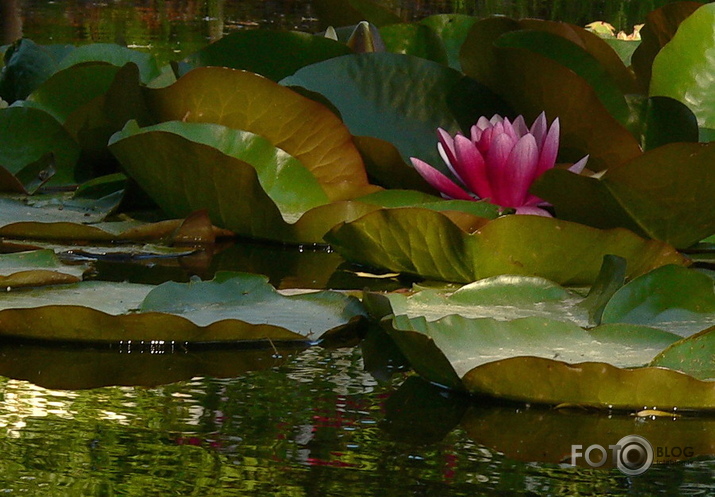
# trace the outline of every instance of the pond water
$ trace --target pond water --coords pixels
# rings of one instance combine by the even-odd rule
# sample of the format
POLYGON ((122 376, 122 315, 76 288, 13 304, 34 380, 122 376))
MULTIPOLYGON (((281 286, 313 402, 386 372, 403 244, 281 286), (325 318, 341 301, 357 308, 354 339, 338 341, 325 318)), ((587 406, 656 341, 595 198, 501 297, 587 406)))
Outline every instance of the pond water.
MULTIPOLYGON (((359 346, 281 350, 249 349, 197 350, 118 347, 111 349, 48 347, 30 343, 0 343, 0 492, 41 496, 177 495, 378 496, 573 495, 712 495, 715 490, 715 419, 710 417, 635 417, 630 414, 557 410, 449 395, 410 374, 390 346, 371 331, 359 346), (616 469, 566 465, 572 444, 613 443, 634 432, 669 450, 691 448, 695 457, 687 461, 654 466, 640 476, 628 477, 616 469)), ((20 33, 40 43, 122 42, 177 58, 232 30, 259 27, 317 29, 315 14, 310 1, 234 1, 44 2, 2 1, 3 42, 20 33)), ((155 283, 169 279, 186 280, 194 273, 209 279, 218 268, 265 273, 277 287, 360 288, 365 284, 343 268, 339 256, 325 251, 303 251, 252 244, 237 245, 208 260, 187 260, 171 265, 98 263, 95 278, 155 283)), ((442 1, 392 2, 407 19, 435 12, 553 16, 576 21, 604 18, 628 26, 640 20, 632 12, 648 12, 656 2, 442 1)))

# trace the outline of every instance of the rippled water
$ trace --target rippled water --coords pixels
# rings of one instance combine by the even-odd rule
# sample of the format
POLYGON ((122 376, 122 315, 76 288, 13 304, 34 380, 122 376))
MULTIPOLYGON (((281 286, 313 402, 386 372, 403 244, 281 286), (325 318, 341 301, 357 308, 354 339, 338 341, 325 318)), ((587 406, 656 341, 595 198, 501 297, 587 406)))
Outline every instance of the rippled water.
MULTIPOLYGON (((226 370, 233 378, 197 377, 154 388, 117 386, 70 390, 47 389, 23 380, 4 379, 0 384, 0 490, 10 494, 39 495, 164 495, 417 496, 533 495, 712 495, 715 460, 708 458, 652 468, 642 476, 628 478, 616 470, 576 468, 554 462, 529 462, 540 449, 521 435, 526 431, 537 441, 544 436, 538 427, 553 427, 548 418, 561 415, 563 430, 573 436, 574 423, 593 423, 636 423, 627 416, 606 416, 590 414, 556 414, 551 410, 470 402, 448 396, 414 378, 405 381, 405 372, 382 384, 365 371, 360 348, 323 349, 315 346, 279 360, 268 353, 251 365, 267 370, 239 373, 226 370)), ((658 419, 641 421, 665 430, 684 420, 658 419)), ((714 420, 695 420, 694 430, 712 431, 714 420)), ((41 384, 44 380, 32 370, 25 373, 41 384)), ((46 380, 55 383, 63 381, 55 373, 46 380)), ((231 362, 227 355, 213 363, 231 362)), ((73 372, 68 370, 66 381, 72 381, 73 372)))
MULTIPOLYGON (((360 347, 280 351, 279 357, 271 350, 220 350, 156 355, 143 351, 74 349, 0 343, 0 493, 39 496, 181 495, 372 496, 578 495, 712 495, 715 491, 715 418, 634 418, 628 414, 568 412, 449 396, 402 371, 390 378, 384 367, 386 344, 367 341, 360 347), (693 445, 696 459, 654 467, 639 477, 626 477, 616 469, 592 469, 561 464, 570 444, 608 443, 603 433, 618 437, 638 431, 672 446, 693 445)), ((125 43, 157 52, 166 58, 177 58, 232 30, 259 26, 314 30, 316 19, 310 1, 220 1, 56 2, 21 0, 1 2, 16 8, 14 17, 0 17, 2 43, 21 33, 41 43, 104 41, 125 43)), ((276 286, 355 287, 332 273, 341 262, 330 254, 284 254, 285 250, 248 246, 233 252, 226 268, 266 273, 276 286)), ((406 19, 435 12, 494 6, 512 10, 529 3, 535 11, 502 13, 526 15, 543 12, 545 2, 483 2, 396 2, 406 19)), ((157 283, 177 274, 162 267, 98 264, 98 277, 110 280, 127 279, 157 283)), ((646 5, 650 2, 593 2, 595 18, 608 6, 646 5)), ((214 267, 183 266, 181 278, 198 272, 209 278, 214 267)), ((567 10, 581 2, 552 2, 567 10)))

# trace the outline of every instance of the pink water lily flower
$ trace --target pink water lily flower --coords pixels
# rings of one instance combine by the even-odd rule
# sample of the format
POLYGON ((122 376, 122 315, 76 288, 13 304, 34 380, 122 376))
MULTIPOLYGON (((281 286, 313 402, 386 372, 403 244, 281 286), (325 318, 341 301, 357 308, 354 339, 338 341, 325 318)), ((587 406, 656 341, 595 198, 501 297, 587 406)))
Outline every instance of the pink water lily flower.
MULTIPOLYGON (((517 214, 551 215, 541 207, 549 205, 541 199, 529 193, 532 183, 545 171, 554 167, 558 151, 560 126, 558 118, 549 126, 543 112, 529 129, 520 115, 512 122, 498 115, 491 118, 481 117, 471 129, 471 138, 459 133, 452 138, 444 129, 438 129, 438 150, 453 176, 454 180, 420 159, 410 158, 414 167, 427 182, 448 198, 468 200, 486 200, 503 208, 514 208, 517 214)), ((578 174, 582 171, 587 161, 588 155, 568 169, 578 174)))

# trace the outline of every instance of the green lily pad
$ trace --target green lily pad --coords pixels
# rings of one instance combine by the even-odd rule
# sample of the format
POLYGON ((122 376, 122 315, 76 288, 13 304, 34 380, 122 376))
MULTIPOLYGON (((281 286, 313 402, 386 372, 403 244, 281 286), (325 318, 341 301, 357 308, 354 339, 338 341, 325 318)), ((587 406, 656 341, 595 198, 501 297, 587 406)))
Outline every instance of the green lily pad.
MULTIPOLYGON (((609 113, 599 99, 598 94, 584 78, 550 58, 525 48, 499 47, 493 44, 505 33, 521 29, 522 23, 504 18, 491 18, 474 23, 461 52, 461 63, 466 74, 483 83, 501 96, 518 114, 523 114, 527 121, 532 121, 543 111, 550 118, 559 117, 561 124, 561 161, 574 162, 589 153, 589 168, 598 171, 618 165, 641 154, 640 147, 633 135, 609 113), (583 119, 586 114, 590 119, 583 119)), ((527 28, 551 30, 549 23, 541 24, 535 21, 527 28)), ((619 58, 606 46, 611 57, 619 58)), ((599 38, 589 32, 588 39, 599 38)), ((623 68, 623 64, 617 59, 617 67, 623 68)), ((610 64, 605 64, 604 69, 609 70, 610 64)), ((588 51, 593 55, 598 52, 588 51)), ((626 85, 627 81, 618 85, 626 85)))
POLYGON ((210 66, 228 67, 250 71, 264 76, 276 82, 292 74, 302 67, 334 57, 348 54, 352 52, 345 44, 323 37, 301 32, 285 32, 266 30, 247 30, 232 33, 205 47, 183 61, 191 68, 210 66))
POLYGON ((579 177, 555 170, 547 171, 532 187, 532 192, 553 204, 559 217, 604 228, 623 226, 650 237, 669 243, 678 248, 686 248, 715 232, 715 214, 707 208, 715 192, 715 179, 708 164, 714 160, 715 148, 712 144, 684 143, 672 143, 649 151, 619 167, 608 170, 600 179, 579 177), (587 199, 581 195, 590 195, 587 199))
POLYGON ((147 100, 150 110, 158 121, 175 121, 214 123, 260 135, 298 160, 316 177, 331 200, 349 199, 375 190, 369 185, 362 160, 347 129, 335 115, 325 107, 263 77, 249 72, 223 68, 206 67, 192 70, 169 87, 147 90, 147 100), (281 109, 274 113, 268 109, 281 109))
POLYGON ((715 324, 715 293, 713 280, 708 275, 681 267, 668 265, 656 269, 633 280, 617 291, 605 307, 602 318, 603 323, 621 322, 646 325, 663 329, 686 336, 715 324))
MULTIPOLYGON (((605 408, 628 409, 647 407, 663 410, 679 409, 712 409, 715 404, 715 382, 699 380, 680 371, 644 366, 665 347, 677 342, 679 336, 663 331, 635 325, 603 325, 587 331, 573 324, 540 318, 525 318, 512 321, 498 321, 491 319, 470 319, 454 315, 434 322, 398 315, 393 320, 391 334, 418 373, 429 380, 456 389, 518 401, 552 404, 567 403, 605 408)), ((678 368, 687 371, 687 364, 678 368)))
POLYGON ((380 34, 385 44, 387 51, 394 53, 405 54, 416 56, 442 64, 447 64, 448 60, 446 50, 441 39, 432 29, 427 26, 418 24, 393 24, 380 28, 380 34))
POLYGON ((70 265, 61 263, 52 250, 39 250, 34 251, 0 255, 0 287, 7 289, 29 286, 37 286, 80 282, 84 273, 88 269, 87 265, 70 265))
POLYGON ((436 167, 446 169, 437 150, 436 128, 440 127, 453 134, 467 126, 472 126, 481 115, 492 115, 506 110, 501 100, 483 86, 455 70, 438 63, 407 55, 387 53, 366 53, 340 57, 302 68, 292 76, 283 80, 282 84, 299 86, 323 95, 337 107, 352 135, 378 138, 392 143, 400 152, 404 161, 409 162, 409 157, 418 157, 436 167))
POLYGON ((687 368, 687 373, 698 379, 705 380, 715 378, 715 328, 711 327, 676 343, 668 347, 653 359, 651 366, 668 368, 676 370, 687 368))
POLYGON ((13 291, 7 294, 0 303, 0 335, 50 341, 119 342, 202 342, 279 341, 314 342, 330 332, 356 325, 365 312, 357 299, 334 292, 323 292, 286 296, 278 294, 263 276, 240 273, 223 273, 210 282, 168 283, 159 286, 97 282, 85 282, 50 288, 13 291), (105 298, 110 293, 113 299, 105 298))
MULTIPOLYGON (((231 129, 217 124, 171 121, 154 126, 142 128, 131 122, 110 140, 110 149, 119 155, 125 168, 139 183, 169 213, 184 212, 186 200, 178 194, 180 190, 167 185, 167 178, 183 183, 185 193, 193 190, 197 192, 213 190, 205 198, 196 201, 197 205, 206 206, 214 202, 212 198, 218 190, 226 189, 221 198, 256 189, 256 184, 249 189, 237 187, 232 176, 253 176, 244 172, 245 165, 249 165, 255 169, 260 186, 275 204, 286 222, 293 222, 310 209, 329 202, 328 198, 315 177, 296 159, 263 138, 250 132, 231 129), (166 159, 168 149, 182 148, 185 140, 212 147, 237 160, 220 163, 210 163, 198 157, 193 168, 188 166, 188 152, 183 163, 166 159), (202 181, 209 183, 211 188, 201 186, 202 181), (239 166, 235 173, 231 165, 239 166), (172 207, 174 202, 181 207, 172 207)), ((237 215, 260 219, 259 211, 268 209, 264 199, 255 199, 254 210, 235 209, 237 215)), ((214 210, 218 216, 226 207, 219 203, 214 210)), ((230 226, 230 222, 225 221, 223 225, 230 226)))
POLYGON ((75 47, 57 45, 41 46, 29 39, 20 39, 7 49, 4 54, 4 66, 0 78, 0 98, 10 103, 24 99, 38 87, 55 72, 58 62, 75 47))
POLYGON ((665 264, 687 264, 687 260, 671 247, 661 242, 644 240, 628 231, 619 229, 603 231, 564 221, 536 216, 505 216, 488 223, 471 234, 460 229, 441 213, 419 208, 401 208, 373 212, 353 222, 337 226, 326 235, 326 239, 346 259, 359 263, 434 279, 465 283, 492 276, 507 274, 539 276, 561 284, 592 284, 598 274, 605 254, 619 255, 628 261, 628 275, 633 277, 665 264))
POLYGON ((701 7, 681 22, 675 35, 660 51, 653 61, 650 94, 656 96, 667 96, 680 101, 689 106, 697 117, 699 125, 706 128, 715 128, 714 100, 711 80, 715 77, 715 73, 707 54, 715 49, 715 27, 715 5, 708 4, 701 7))
POLYGON ((678 1, 669 3, 647 14, 644 25, 640 32, 642 41, 632 56, 632 68, 637 77, 642 93, 647 93, 649 89, 651 80, 653 63, 660 50, 673 38, 681 22, 687 18, 702 6, 702 2, 686 1, 678 1))
POLYGON ((427 26, 432 29, 443 42, 447 55, 448 65, 453 68, 461 71, 461 65, 459 59, 459 53, 470 29, 477 20, 476 17, 460 14, 439 14, 427 17, 419 21, 419 24, 427 26))
POLYGON ((35 163, 47 154, 51 154, 53 166, 55 172, 50 184, 60 184, 75 183, 75 169, 80 152, 79 146, 62 126, 47 113, 36 109, 17 107, 10 107, 0 110, 0 141, 3 145, 0 149, 0 165, 13 175, 17 174, 29 165, 35 163))

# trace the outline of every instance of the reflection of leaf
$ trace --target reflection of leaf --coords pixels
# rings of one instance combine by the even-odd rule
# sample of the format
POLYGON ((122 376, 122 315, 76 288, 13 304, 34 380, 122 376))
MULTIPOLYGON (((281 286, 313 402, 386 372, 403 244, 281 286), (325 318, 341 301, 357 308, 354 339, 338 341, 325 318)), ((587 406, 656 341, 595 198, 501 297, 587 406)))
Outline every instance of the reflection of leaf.
POLYGON ((346 259, 368 265, 430 278, 464 283, 491 276, 503 274, 536 275, 563 284, 591 284, 598 274, 603 256, 607 254, 618 255, 627 259, 630 277, 641 274, 664 264, 686 264, 687 260, 672 248, 660 242, 644 240, 625 230, 602 231, 569 222, 535 216, 506 216, 490 222, 471 234, 465 233, 440 213, 418 208, 404 208, 377 211, 352 222, 335 228, 325 237, 346 259))
POLYGON ((299 160, 316 177, 332 200, 351 198, 375 189, 369 185, 362 161, 347 129, 333 113, 325 107, 267 79, 253 73, 231 69, 210 67, 194 69, 168 87, 148 91, 148 104, 156 119, 160 121, 178 120, 188 122, 214 123, 260 135, 299 160), (275 113, 270 109, 281 109, 275 113))
POLYGON ((199 376, 208 376, 216 378, 235 378, 247 372, 268 369, 283 364, 299 351, 299 345, 288 348, 281 347, 278 351, 271 348, 246 349, 226 348, 219 350, 187 351, 185 346, 168 343, 164 345, 135 343, 125 345, 117 351, 82 347, 75 348, 30 344, 0 344, 0 374, 10 378, 26 380, 46 388, 74 390, 94 388, 111 385, 139 385, 148 387, 187 380, 199 376))
MULTIPOLYGON (((577 409, 570 410, 562 409, 557 410, 540 408, 518 409, 507 407, 472 405, 462 420, 461 426, 473 441, 512 459, 531 462, 570 463, 574 446, 579 445, 584 449, 596 444, 606 447, 617 444, 621 438, 633 434, 645 437, 653 447, 692 447, 692 455, 662 451, 654 451, 654 463, 670 463, 696 456, 712 455, 715 442, 712 437, 715 421, 710 417, 676 417, 656 417, 652 418, 636 417, 629 414, 611 412, 600 414, 577 409)), ((615 467, 616 462, 611 456, 607 460, 608 467, 615 467)), ((575 461, 579 465, 587 466, 581 456, 575 461)))
POLYGON ((210 282, 166 283, 157 287, 131 284, 88 282, 53 288, 11 292, 0 302, 0 333, 6 336, 53 341, 113 342, 128 341, 199 342, 278 341, 317 341, 327 332, 344 328, 356 323, 364 313, 358 299, 333 292, 319 292, 302 295, 284 296, 277 293, 262 276, 236 273, 223 273, 210 282), (106 301, 107 292, 111 292, 114 300, 106 301))

